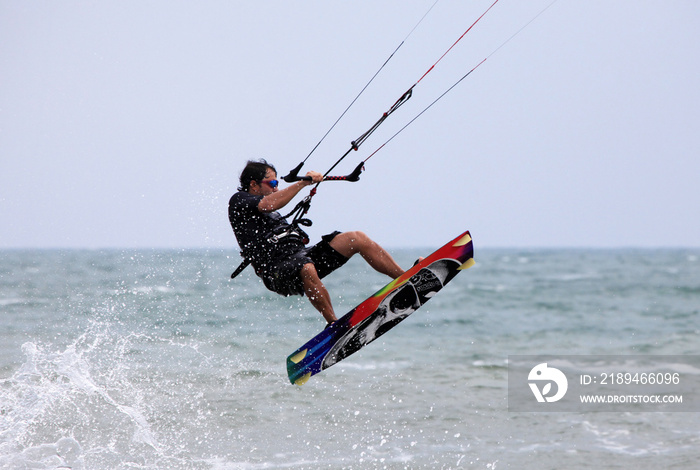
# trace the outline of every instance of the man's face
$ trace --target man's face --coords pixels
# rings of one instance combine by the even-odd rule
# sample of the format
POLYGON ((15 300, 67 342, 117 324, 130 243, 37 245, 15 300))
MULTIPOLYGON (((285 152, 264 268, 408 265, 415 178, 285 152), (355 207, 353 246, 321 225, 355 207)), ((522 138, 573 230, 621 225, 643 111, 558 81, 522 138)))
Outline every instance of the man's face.
POLYGON ((264 196, 274 193, 278 190, 278 186, 272 181, 277 181, 277 175, 275 171, 270 168, 268 168, 264 179, 260 183, 256 182, 251 182, 251 193, 264 196))

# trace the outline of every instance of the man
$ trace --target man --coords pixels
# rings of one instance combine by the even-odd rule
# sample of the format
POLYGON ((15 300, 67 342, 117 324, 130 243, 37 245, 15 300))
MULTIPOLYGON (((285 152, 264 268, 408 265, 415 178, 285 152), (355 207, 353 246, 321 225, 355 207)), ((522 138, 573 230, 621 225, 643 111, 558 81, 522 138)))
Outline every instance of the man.
POLYGON ((276 169, 265 160, 249 161, 240 176, 240 186, 229 202, 229 219, 244 257, 248 259, 268 289, 284 296, 305 294, 329 324, 337 320, 327 291, 321 279, 346 263, 349 258, 358 253, 377 271, 394 279, 405 272, 384 249, 362 232, 336 232, 323 236, 319 244, 306 248, 308 241, 305 233, 297 227, 291 227, 278 211, 289 203, 304 187, 322 181, 322 174, 312 171, 306 174, 312 181, 299 181, 279 190, 276 169))

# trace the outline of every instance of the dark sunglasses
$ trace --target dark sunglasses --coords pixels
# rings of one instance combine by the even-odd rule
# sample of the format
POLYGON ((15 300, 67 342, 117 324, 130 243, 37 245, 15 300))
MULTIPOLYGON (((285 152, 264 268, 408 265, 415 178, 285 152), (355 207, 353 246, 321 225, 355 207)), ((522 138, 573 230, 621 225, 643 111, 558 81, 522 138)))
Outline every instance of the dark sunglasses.
POLYGON ((261 181, 261 184, 264 183, 268 184, 272 189, 276 188, 278 186, 279 182, 278 180, 274 179, 273 180, 265 181, 261 181))

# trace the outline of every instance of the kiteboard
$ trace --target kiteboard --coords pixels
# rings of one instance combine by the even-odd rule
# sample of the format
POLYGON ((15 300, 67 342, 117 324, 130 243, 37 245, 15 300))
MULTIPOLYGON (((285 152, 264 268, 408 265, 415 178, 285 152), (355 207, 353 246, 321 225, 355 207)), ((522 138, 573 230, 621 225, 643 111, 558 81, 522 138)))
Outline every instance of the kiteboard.
POLYGON ((395 279, 324 330, 287 357, 287 367, 289 379, 292 384, 301 385, 308 381, 310 377, 339 362, 371 342, 391 329, 428 301, 461 271, 473 266, 473 245, 470 233, 466 231, 415 265, 399 277, 395 279))

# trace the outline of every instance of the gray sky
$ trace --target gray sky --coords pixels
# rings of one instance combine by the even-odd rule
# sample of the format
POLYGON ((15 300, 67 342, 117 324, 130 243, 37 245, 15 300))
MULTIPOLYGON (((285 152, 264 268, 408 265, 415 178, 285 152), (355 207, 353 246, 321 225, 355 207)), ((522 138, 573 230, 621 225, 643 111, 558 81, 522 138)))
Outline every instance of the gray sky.
MULTIPOLYGON (((268 158, 283 175, 301 161, 434 1, 172 1, 0 1, 0 247, 237 247, 225 214, 229 196, 235 191, 239 172, 247 158, 268 158)), ((491 58, 369 161, 360 183, 331 182, 320 185, 309 215, 316 222, 309 231, 314 240, 332 230, 360 229, 388 247, 436 246, 469 228, 477 247, 611 247, 700 246, 700 27, 700 1, 560 0, 493 55, 489 55, 551 2, 547 0, 501 0, 416 88, 413 97, 337 170, 346 174, 483 58, 491 58)), ((324 171, 410 87, 493 1, 440 1, 303 169, 324 171)))

